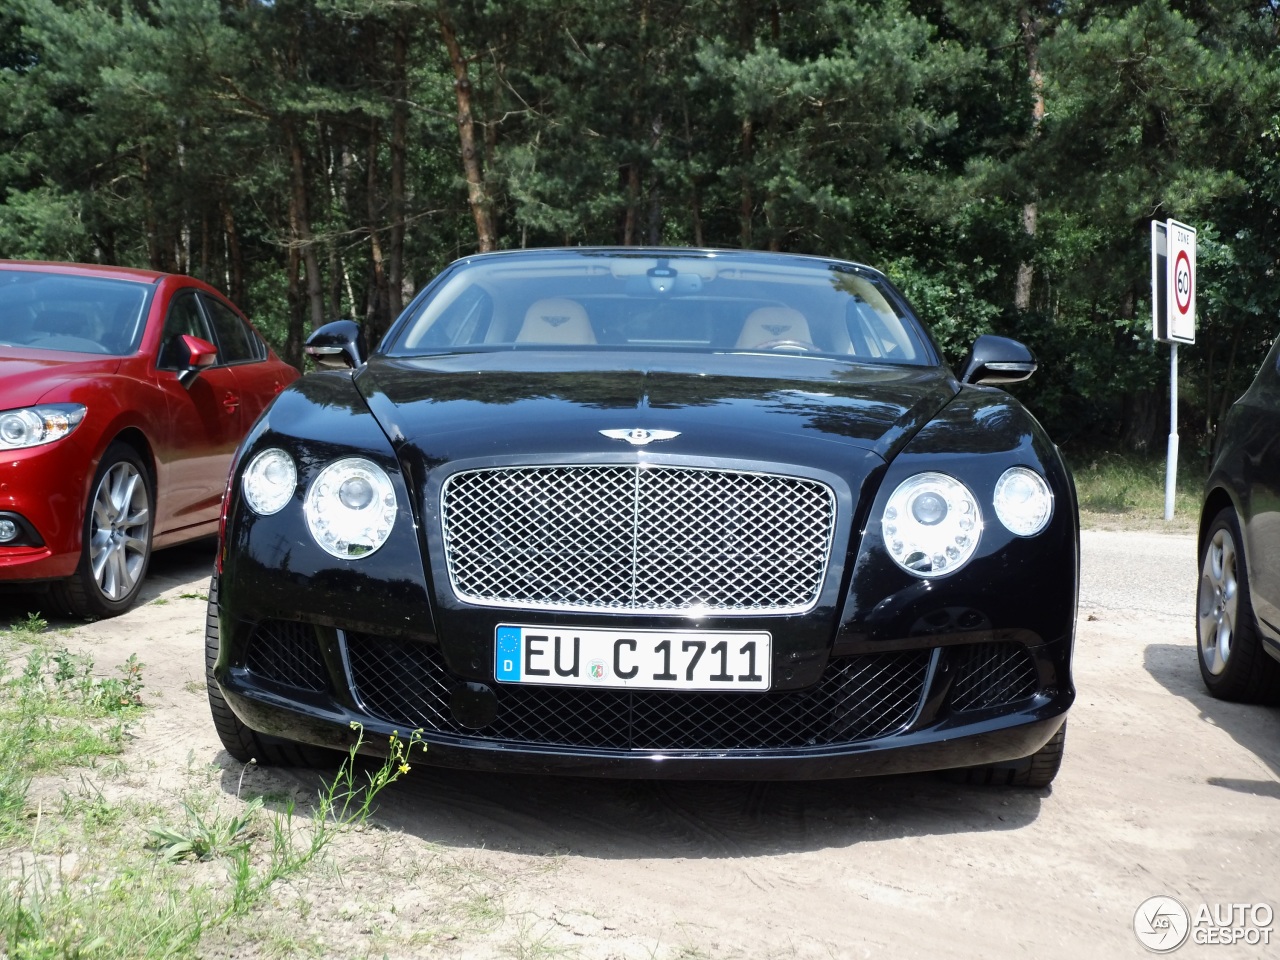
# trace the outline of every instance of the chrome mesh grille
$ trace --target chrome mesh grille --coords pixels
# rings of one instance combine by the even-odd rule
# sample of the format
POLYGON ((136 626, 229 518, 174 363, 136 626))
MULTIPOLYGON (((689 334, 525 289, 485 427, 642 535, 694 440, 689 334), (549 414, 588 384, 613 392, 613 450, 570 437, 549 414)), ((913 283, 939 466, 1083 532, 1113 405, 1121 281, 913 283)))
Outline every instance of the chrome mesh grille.
POLYGON ((481 605, 598 612, 681 611, 696 608, 728 613, 797 613, 815 606, 830 557, 835 517, 835 496, 826 484, 803 478, 722 470, 644 465, 524 467, 486 469, 455 474, 444 484, 442 510, 445 549, 451 585, 459 599, 481 605))
POLYGON ((370 714, 405 729, 417 728, 480 740, 590 749, 709 751, 791 749, 849 744, 887 736, 908 727, 921 707, 932 651, 902 651, 830 659, 819 684, 805 690, 740 693, 610 690, 495 683, 496 714, 491 724, 477 731, 457 723, 450 709, 450 694, 461 681, 449 671, 435 646, 351 633, 345 638, 355 696, 370 714))

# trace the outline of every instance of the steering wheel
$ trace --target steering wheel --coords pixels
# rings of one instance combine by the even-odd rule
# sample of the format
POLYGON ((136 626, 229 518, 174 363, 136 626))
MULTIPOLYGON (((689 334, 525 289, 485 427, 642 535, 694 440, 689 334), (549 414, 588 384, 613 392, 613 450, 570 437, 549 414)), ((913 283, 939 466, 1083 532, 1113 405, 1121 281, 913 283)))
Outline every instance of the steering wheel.
POLYGON ((807 340, 788 338, 779 338, 756 344, 750 349, 757 350, 774 349, 772 350, 807 352, 821 352, 821 348, 815 344, 807 340))

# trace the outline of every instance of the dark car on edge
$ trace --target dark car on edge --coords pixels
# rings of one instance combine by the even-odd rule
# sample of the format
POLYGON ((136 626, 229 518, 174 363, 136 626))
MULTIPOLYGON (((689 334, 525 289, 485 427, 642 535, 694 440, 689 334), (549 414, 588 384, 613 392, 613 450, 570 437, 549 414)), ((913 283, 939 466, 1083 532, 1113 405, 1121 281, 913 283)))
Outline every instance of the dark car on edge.
POLYGON ((1273 703, 1280 699, 1280 368, 1280 343, 1277 339, 1247 392, 1232 406, 1222 424, 1208 480, 1199 524, 1198 657, 1203 681, 1211 695, 1226 700, 1273 703))
POLYGON ((392 733, 421 729, 428 763, 478 769, 622 777, 822 778, 961 768, 975 781, 1046 786, 1058 772, 1073 689, 1070 669, 1077 602, 1078 524, 1073 483, 1057 449, 1031 415, 999 386, 1027 378, 1036 366, 1025 346, 996 336, 979 337, 958 379, 902 298, 877 270, 831 259, 750 252, 630 248, 533 250, 472 256, 452 264, 420 292, 369 357, 350 320, 324 326, 310 338, 307 351, 329 369, 304 377, 278 397, 237 451, 210 603, 207 658, 212 713, 223 744, 236 759, 290 764, 315 757, 309 746, 386 751, 392 733))

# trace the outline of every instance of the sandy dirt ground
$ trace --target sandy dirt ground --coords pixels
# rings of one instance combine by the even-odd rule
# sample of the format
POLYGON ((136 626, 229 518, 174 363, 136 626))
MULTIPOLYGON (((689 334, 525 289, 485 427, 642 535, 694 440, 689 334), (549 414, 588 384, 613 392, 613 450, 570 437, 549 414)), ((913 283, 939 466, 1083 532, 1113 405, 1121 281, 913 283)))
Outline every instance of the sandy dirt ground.
MULTIPOLYGON (((1188 905, 1265 902, 1280 911, 1280 709, 1219 703, 1204 694, 1194 658, 1195 546, 1189 535, 1087 531, 1083 536, 1083 576, 1075 670, 1078 689, 1062 771, 1051 790, 1024 791, 957 786, 930 775, 814 783, 651 783, 512 777, 436 770, 421 764, 383 796, 372 828, 338 838, 328 867, 285 885, 260 915, 271 935, 223 946, 221 955, 291 955, 331 957, 834 958, 1140 957, 1149 955, 1133 934, 1134 910, 1149 897, 1168 894, 1188 905)), ((202 636, 211 549, 202 546, 158 554, 140 607, 117 620, 77 626, 55 621, 71 647, 89 653, 104 671, 136 652, 144 663, 148 715, 129 750, 133 789, 181 795, 198 771, 229 800, 240 792, 313 797, 315 773, 241 768, 222 751, 209 720, 203 687, 202 636)), ((1188 944, 1176 957, 1275 957, 1280 946, 1188 944)), ((0 623, 22 618, 39 599, 0 596, 0 623)))

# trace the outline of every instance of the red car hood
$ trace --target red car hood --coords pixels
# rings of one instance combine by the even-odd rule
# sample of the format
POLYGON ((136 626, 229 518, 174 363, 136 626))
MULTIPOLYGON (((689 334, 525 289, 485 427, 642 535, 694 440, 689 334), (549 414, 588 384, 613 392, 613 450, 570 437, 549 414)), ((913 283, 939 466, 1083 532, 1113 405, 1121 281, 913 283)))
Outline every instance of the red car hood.
POLYGON ((0 409, 11 409, 37 403, 55 386, 69 380, 78 380, 112 374, 120 367, 123 358, 115 356, 105 357, 90 354, 64 353, 45 350, 22 350, 5 347, 0 353, 0 409))

